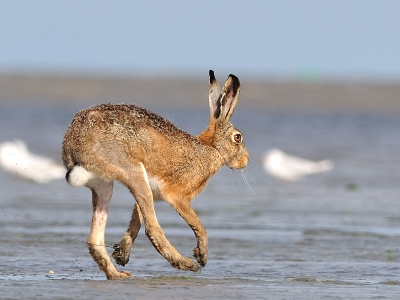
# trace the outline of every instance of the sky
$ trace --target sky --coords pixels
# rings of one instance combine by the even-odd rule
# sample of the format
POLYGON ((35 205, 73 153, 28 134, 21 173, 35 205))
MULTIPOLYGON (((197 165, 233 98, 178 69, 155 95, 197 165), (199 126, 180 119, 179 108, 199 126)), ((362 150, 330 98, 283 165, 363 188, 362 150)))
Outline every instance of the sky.
POLYGON ((232 73, 250 77, 290 77, 385 80, 400 80, 400 0, 253 0, 243 1, 231 0, 173 1, 65 0, 0 0, 0 72, 27 72, 78 73, 109 75, 152 75, 207 76, 210 68, 219 73, 232 73))

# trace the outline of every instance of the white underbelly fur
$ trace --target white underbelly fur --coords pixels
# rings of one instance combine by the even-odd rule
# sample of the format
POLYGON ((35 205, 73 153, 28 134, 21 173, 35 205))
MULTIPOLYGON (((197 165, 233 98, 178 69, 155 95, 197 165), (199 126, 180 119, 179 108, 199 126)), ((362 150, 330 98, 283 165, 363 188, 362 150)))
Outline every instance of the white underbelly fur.
POLYGON ((148 177, 149 184, 153 195, 153 199, 156 200, 163 200, 161 192, 162 186, 162 181, 155 177, 148 177))

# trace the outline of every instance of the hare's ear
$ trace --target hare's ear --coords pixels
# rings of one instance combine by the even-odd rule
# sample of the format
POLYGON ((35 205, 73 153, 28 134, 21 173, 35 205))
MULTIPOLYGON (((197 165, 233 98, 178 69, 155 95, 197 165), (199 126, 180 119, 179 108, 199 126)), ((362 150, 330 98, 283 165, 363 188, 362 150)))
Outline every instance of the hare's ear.
POLYGON ((209 74, 209 78, 210 76, 209 83, 210 84, 209 99, 210 113, 212 118, 218 119, 221 113, 221 105, 222 91, 214 75, 214 71, 210 69, 209 74))
POLYGON ((238 78, 234 75, 230 74, 223 88, 223 95, 221 101, 221 108, 222 118, 225 120, 229 120, 232 115, 237 104, 240 92, 240 82, 238 78))

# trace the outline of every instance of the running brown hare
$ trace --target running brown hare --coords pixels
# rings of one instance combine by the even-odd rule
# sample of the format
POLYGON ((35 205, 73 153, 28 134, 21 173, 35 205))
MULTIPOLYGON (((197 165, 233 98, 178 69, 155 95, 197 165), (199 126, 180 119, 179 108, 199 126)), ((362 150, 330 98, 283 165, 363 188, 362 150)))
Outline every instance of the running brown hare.
POLYGON ((214 77, 214 72, 210 70, 210 87, 209 98, 210 114, 208 128, 198 136, 193 136, 179 129, 163 117, 133 104, 102 104, 78 112, 74 117, 64 136, 62 154, 63 162, 67 169, 66 180, 72 186, 85 186, 91 189, 92 193, 93 212, 90 231, 87 242, 90 253, 108 279, 123 279, 131 276, 128 271, 117 271, 105 249, 104 235, 109 203, 112 196, 114 180, 118 180, 127 187, 136 200, 128 228, 119 244, 114 245, 113 257, 118 264, 124 266, 128 261, 132 245, 144 220, 146 234, 155 248, 173 267, 183 270, 197 271, 206 265, 208 256, 208 243, 206 231, 190 204, 191 200, 201 192, 212 175, 225 165, 232 169, 242 169, 248 164, 249 156, 244 144, 242 133, 229 122, 239 98, 240 82, 236 76, 230 74, 222 90, 214 77), (157 220, 154 207, 154 200, 165 200, 173 207, 192 229, 197 239, 197 247, 193 250, 197 263, 181 255, 167 240, 157 220))

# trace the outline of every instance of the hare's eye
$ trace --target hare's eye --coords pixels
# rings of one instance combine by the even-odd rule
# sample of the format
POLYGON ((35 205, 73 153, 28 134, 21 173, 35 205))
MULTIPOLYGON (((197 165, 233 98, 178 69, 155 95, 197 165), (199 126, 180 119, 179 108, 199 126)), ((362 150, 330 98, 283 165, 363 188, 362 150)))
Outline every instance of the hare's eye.
POLYGON ((238 143, 238 144, 242 142, 242 135, 239 133, 237 133, 233 135, 233 138, 234 142, 238 143))

